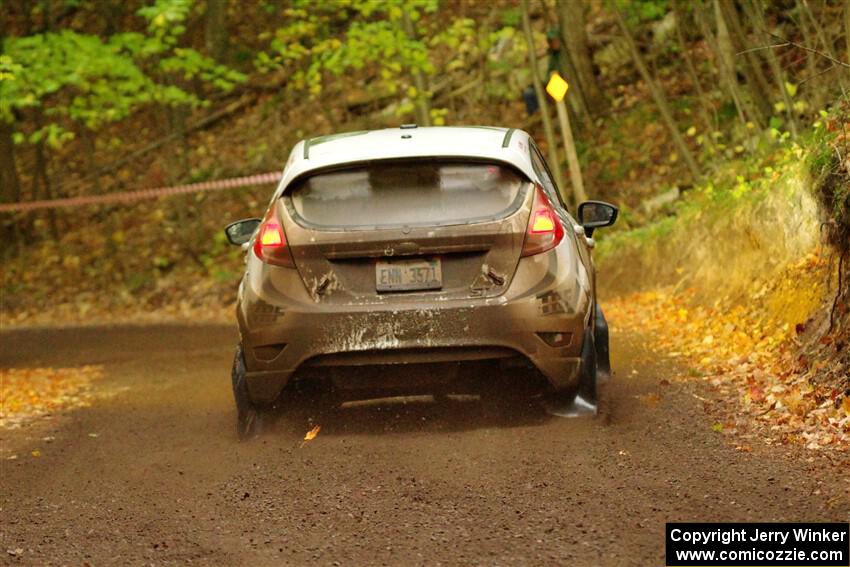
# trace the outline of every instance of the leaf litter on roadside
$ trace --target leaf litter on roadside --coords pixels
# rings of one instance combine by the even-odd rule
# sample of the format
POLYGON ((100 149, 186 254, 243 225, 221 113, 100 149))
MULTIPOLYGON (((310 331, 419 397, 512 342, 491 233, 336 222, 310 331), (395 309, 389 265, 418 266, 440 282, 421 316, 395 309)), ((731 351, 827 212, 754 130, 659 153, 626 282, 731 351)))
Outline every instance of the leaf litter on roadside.
MULTIPOLYGON (((758 424, 767 443, 799 443, 812 450, 850 451, 850 394, 818 379, 818 373, 827 371, 825 366, 802 364, 794 338, 806 328, 774 323, 754 306, 737 305, 727 308, 701 306, 694 301, 695 290, 678 291, 671 287, 616 298, 605 305, 612 327, 645 333, 652 349, 682 363, 687 368, 677 379, 703 379, 714 387, 727 399, 735 401, 738 409, 736 418, 758 424)), ((733 433, 738 429, 735 423, 716 424, 711 428, 718 432, 733 433)), ((652 406, 651 399, 640 399, 652 406)))
POLYGON ((65 368, 22 368, 0 369, 0 428, 13 428, 34 419, 60 410, 86 406, 90 404, 95 394, 92 384, 103 376, 102 366, 81 366, 65 368))

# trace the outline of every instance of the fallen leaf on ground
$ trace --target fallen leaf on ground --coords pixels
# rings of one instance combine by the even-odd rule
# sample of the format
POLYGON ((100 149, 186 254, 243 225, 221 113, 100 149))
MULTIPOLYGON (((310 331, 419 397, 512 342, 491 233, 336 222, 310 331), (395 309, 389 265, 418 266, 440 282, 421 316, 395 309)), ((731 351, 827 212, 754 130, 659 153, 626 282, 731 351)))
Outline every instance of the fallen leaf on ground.
POLYGON ((660 396, 654 393, 648 393, 650 394, 637 395, 636 397, 643 403, 651 407, 656 406, 660 400, 660 396))
POLYGON ((57 410, 85 406, 94 396, 93 382, 102 376, 102 366, 82 366, 66 368, 22 368, 0 369, 0 428, 16 427, 35 418, 49 414, 57 410))
POLYGON ((319 432, 321 428, 319 425, 317 425, 305 434, 304 441, 306 442, 315 439, 319 432))
MULTIPOLYGON (((616 297, 604 306, 612 329, 637 332, 647 337, 647 347, 661 356, 676 360, 682 369, 676 381, 691 379, 702 380, 713 386, 721 399, 710 401, 694 393, 696 399, 711 405, 724 401, 738 406, 738 416, 758 428, 767 444, 798 442, 812 450, 850 452, 850 395, 838 398, 837 389, 824 377, 841 375, 842 361, 812 360, 799 352, 799 335, 806 332, 805 324, 792 325, 775 318, 766 303, 756 296, 768 294, 769 287, 766 283, 763 292, 751 296, 751 301, 742 304, 719 298, 712 306, 699 304, 694 289, 663 288, 616 297)), ((826 269, 827 259, 818 253, 799 267, 791 267, 770 285, 780 285, 784 282, 806 282, 799 270, 826 269)), ((716 432, 733 433, 746 425, 734 419, 710 426, 716 432)), ((635 396, 650 407, 658 403, 657 395, 635 396)), ((829 336, 823 343, 834 343, 829 336)))

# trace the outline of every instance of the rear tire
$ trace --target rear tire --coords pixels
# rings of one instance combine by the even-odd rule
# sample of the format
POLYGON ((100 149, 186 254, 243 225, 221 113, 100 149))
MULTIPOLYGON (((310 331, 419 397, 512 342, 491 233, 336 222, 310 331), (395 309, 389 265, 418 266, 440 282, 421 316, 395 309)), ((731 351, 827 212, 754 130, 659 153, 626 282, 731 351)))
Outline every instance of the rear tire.
POLYGON ((262 408, 251 400, 246 381, 246 367, 242 348, 240 344, 236 350, 232 370, 232 384, 237 413, 236 433, 238 437, 242 440, 257 436, 262 431, 263 413, 262 408))

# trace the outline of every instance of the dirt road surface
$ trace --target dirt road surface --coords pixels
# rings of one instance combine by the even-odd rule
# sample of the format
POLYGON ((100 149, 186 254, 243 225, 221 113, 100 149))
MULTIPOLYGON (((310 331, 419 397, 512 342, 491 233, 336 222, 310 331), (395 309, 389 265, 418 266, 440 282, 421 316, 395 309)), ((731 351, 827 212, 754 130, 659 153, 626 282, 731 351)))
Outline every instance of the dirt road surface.
POLYGON ((665 521, 848 521, 847 473, 755 442, 753 453, 737 451, 728 439, 714 431, 700 398, 708 395, 699 384, 667 382, 669 371, 629 337, 614 337, 615 376, 607 388, 607 419, 550 417, 537 403, 518 400, 510 411, 497 411, 477 400, 378 404, 333 409, 317 405, 284 415, 261 437, 242 444, 236 440, 229 373, 235 337, 232 327, 151 326, 57 330, 8 331, 0 334, 1 367, 104 365, 106 377, 98 386, 110 395, 92 406, 15 430, 0 432, 4 455, 19 454, 16 460, 0 460, 0 564, 55 565, 168 564, 234 565, 663 565, 665 521), (316 424, 322 427, 314 441, 303 443, 304 433, 316 424))

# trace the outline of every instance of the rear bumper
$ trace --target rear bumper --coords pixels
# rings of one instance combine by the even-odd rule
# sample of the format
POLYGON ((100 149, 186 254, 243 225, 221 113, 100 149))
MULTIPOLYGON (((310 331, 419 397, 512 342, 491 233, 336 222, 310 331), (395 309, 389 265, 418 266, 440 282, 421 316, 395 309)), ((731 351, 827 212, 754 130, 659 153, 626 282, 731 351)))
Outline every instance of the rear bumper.
POLYGON ((303 366, 376 364, 494 359, 519 355, 528 359, 557 391, 575 387, 578 382, 582 336, 589 321, 589 294, 586 289, 572 285, 559 290, 550 288, 513 297, 509 295, 483 300, 431 302, 422 308, 389 308, 378 305, 347 306, 331 312, 316 304, 271 305, 252 295, 249 285, 244 287, 237 312, 246 361, 248 389, 253 399, 259 402, 273 402, 296 370, 303 366), (570 333, 570 340, 558 346, 550 346, 538 333, 570 333))

